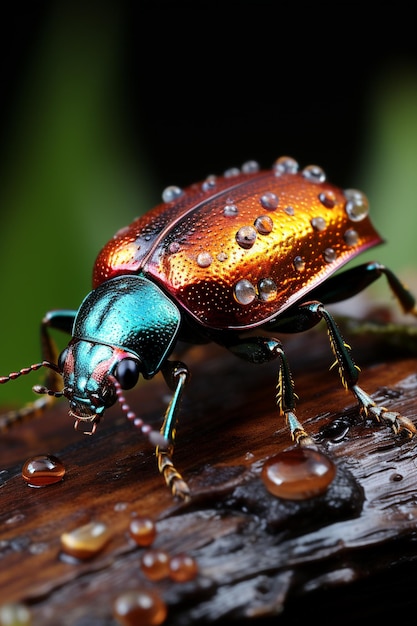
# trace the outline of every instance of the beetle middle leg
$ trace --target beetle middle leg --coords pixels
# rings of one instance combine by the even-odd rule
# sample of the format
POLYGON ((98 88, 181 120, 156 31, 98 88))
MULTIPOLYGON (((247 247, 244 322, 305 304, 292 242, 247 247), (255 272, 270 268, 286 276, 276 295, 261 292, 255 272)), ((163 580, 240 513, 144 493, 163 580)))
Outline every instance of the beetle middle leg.
POLYGON ((259 364, 278 359, 280 364, 276 389, 277 393, 276 398, 280 415, 284 417, 292 438, 298 444, 307 446, 316 446, 313 440, 301 424, 295 414, 295 406, 297 398, 294 388, 294 383, 288 361, 281 343, 277 338, 256 337, 240 338, 234 342, 227 345, 227 348, 236 355, 250 362, 259 364))

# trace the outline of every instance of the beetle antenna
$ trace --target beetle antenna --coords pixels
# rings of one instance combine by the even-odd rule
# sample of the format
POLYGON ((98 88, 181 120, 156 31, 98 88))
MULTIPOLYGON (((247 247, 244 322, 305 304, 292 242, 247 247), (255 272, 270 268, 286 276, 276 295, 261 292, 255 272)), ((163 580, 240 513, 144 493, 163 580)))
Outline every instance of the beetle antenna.
POLYGON ((148 439, 152 445, 160 447, 164 449, 168 448, 169 444, 168 440, 158 431, 153 429, 151 425, 146 423, 140 418, 136 414, 130 407, 125 398, 119 381, 114 377, 110 377, 115 388, 117 399, 120 404, 123 411, 126 415, 127 419, 133 423, 138 429, 139 427, 141 431, 148 439))
POLYGON ((57 391, 51 390, 44 386, 40 385, 36 385, 32 387, 33 392, 39 394, 43 394, 55 397, 55 398, 59 398, 64 396, 65 394, 65 390, 59 391, 57 391))
POLYGON ((51 369, 58 373, 59 373, 59 369, 57 365, 49 361, 45 360, 38 363, 33 364, 30 366, 22 369, 16 372, 11 372, 8 376, 4 376, 0 377, 0 384, 4 384, 10 381, 18 378, 23 375, 26 375, 34 371, 36 371, 42 367, 46 367, 51 369))

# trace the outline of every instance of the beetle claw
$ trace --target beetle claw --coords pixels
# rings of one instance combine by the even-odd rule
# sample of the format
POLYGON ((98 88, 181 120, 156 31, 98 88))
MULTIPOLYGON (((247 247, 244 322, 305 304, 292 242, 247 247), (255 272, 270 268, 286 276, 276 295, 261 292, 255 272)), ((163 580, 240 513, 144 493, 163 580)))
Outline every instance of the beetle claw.
POLYGON ((310 436, 304 429, 293 411, 286 411, 285 416, 286 422, 290 430, 291 437, 296 444, 303 446, 316 447, 316 444, 310 436))
POLYGON ((376 405, 370 396, 359 387, 356 384, 352 389, 360 404, 362 413, 366 416, 370 415, 378 423, 383 422, 389 425, 395 435, 402 433, 408 438, 410 439, 417 434, 417 430, 413 422, 396 411, 390 411, 385 407, 376 405))

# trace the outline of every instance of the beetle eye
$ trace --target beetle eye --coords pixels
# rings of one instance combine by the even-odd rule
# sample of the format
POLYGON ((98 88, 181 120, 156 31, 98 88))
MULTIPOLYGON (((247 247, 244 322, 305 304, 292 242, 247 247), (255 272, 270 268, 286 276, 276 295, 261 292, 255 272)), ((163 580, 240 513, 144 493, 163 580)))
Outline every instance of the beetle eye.
POLYGON ((61 353, 58 358, 58 362, 57 362, 59 370, 62 372, 64 368, 65 363, 68 353, 68 348, 65 348, 61 353))
POLYGON ((114 374, 123 389, 129 389, 133 388, 136 384, 138 380, 140 372, 140 365, 137 360, 129 358, 125 358, 118 363, 115 369, 114 374))

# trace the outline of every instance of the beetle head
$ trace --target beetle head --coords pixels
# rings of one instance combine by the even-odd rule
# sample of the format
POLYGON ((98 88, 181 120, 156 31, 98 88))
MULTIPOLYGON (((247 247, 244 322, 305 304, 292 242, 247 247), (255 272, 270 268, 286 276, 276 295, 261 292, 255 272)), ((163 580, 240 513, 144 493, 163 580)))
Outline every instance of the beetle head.
POLYGON ((81 422, 92 422, 92 430, 87 432, 94 432, 97 424, 100 420, 105 410, 114 404, 117 399, 116 389, 119 385, 121 389, 127 390, 133 388, 138 380, 141 368, 140 362, 136 355, 118 348, 77 339, 73 339, 59 357, 58 366, 63 378, 64 384, 63 394, 67 397, 70 407, 69 414, 75 418, 75 427, 81 422))
POLYGON ((92 423, 93 433, 105 410, 115 403, 121 389, 130 389, 137 383, 140 373, 146 378, 150 378, 159 371, 161 365, 171 352, 179 330, 180 314, 176 306, 154 283, 145 277, 134 275, 125 275, 107 281, 88 294, 81 305, 74 322, 72 339, 59 358, 58 367, 64 381, 64 394, 70 402, 70 415, 76 419, 76 427, 80 421, 92 423))

